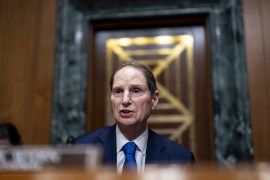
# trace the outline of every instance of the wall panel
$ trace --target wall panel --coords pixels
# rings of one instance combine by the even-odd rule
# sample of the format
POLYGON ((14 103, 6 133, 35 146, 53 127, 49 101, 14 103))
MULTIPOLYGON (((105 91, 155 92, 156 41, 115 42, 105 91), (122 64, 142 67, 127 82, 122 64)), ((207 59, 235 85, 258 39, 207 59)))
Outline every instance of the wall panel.
POLYGON ((246 45, 246 50, 248 70, 249 84, 250 103, 251 111, 251 118, 253 138, 254 152, 255 161, 270 161, 270 155, 269 153, 270 149, 270 143, 267 139, 270 135, 270 110, 269 112, 270 106, 270 37, 268 33, 270 32, 270 24, 269 20, 270 14, 269 10, 270 8, 270 2, 267 0, 261 0, 257 1, 249 0, 243 0, 244 12, 245 33, 246 45))
POLYGON ((51 115, 51 110, 53 67, 55 36, 56 1, 50 0, 49 1, 43 0, 1 0, 0 3, 0 88, 0 122, 9 121, 14 123, 18 128, 22 136, 24 144, 44 144, 49 143, 49 138, 51 115))

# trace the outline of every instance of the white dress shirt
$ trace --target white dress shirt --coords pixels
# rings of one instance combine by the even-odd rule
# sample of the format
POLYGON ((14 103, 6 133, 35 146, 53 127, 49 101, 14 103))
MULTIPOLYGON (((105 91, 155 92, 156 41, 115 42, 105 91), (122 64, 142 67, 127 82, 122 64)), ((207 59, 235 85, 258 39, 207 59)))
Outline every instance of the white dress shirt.
MULTIPOLYGON (((135 156, 137 167, 137 171, 140 172, 144 172, 145 164, 146 151, 148 136, 148 128, 146 128, 142 135, 141 135, 133 141, 137 146, 135 154, 135 156)), ((123 135, 118 126, 116 126, 116 135, 117 161, 117 173, 120 174, 122 173, 123 165, 124 165, 125 157, 124 150, 123 152, 122 148, 129 140, 123 135)))

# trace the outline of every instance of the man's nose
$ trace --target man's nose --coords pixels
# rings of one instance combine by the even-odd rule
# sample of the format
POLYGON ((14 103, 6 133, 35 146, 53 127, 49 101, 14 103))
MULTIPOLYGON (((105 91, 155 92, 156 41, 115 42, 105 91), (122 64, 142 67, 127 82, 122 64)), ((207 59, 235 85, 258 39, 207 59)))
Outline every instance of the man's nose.
POLYGON ((122 99, 122 103, 123 105, 127 105, 131 103, 131 97, 129 92, 124 92, 122 99))

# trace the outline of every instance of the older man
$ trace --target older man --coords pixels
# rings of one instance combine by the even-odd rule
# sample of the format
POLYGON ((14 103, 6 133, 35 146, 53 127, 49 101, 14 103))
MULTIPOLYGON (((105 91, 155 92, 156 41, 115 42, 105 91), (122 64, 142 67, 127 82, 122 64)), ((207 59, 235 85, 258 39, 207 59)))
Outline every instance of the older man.
POLYGON ((111 77, 110 83, 111 95, 111 102, 113 114, 116 123, 115 125, 106 127, 91 133, 86 134, 76 138, 75 143, 78 144, 95 144, 100 145, 103 149, 104 154, 103 159, 104 164, 112 164, 116 165, 118 174, 120 173, 125 169, 132 169, 143 173, 146 164, 158 163, 159 164, 188 164, 196 162, 193 155, 194 154, 182 146, 156 133, 147 127, 147 120, 154 109, 155 109, 159 99, 159 92, 156 86, 156 82, 152 72, 149 67, 143 64, 134 61, 122 64, 114 73, 111 77))

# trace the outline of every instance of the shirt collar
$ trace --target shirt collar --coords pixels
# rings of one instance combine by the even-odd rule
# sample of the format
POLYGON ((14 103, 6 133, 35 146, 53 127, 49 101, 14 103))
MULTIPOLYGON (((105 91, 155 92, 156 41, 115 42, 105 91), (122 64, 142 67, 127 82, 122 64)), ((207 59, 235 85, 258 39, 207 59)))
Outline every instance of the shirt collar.
MULTIPOLYGON (((148 126, 145 131, 137 138, 134 140, 133 141, 137 146, 138 148, 136 149, 139 149, 142 153, 144 155, 146 154, 146 150, 148 137, 148 126)), ((124 145, 128 142, 130 141, 123 135, 118 126, 117 124, 116 129, 116 135, 117 149, 117 153, 119 153, 124 145)))

